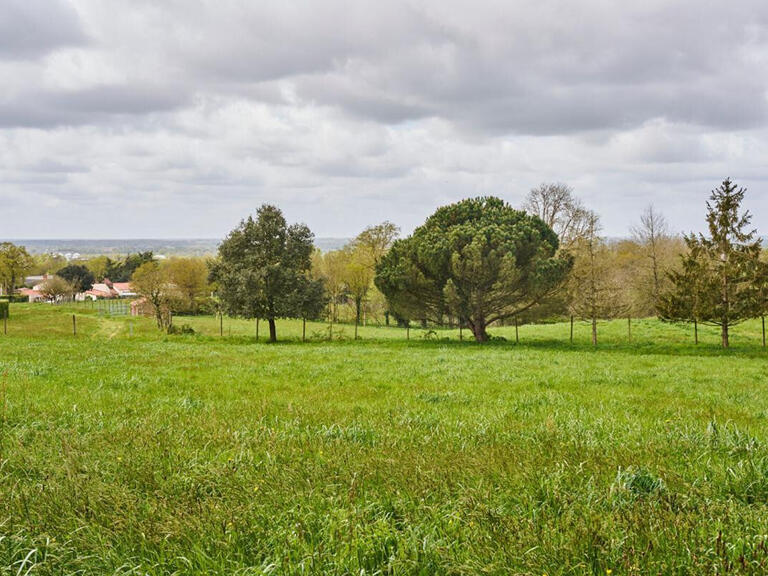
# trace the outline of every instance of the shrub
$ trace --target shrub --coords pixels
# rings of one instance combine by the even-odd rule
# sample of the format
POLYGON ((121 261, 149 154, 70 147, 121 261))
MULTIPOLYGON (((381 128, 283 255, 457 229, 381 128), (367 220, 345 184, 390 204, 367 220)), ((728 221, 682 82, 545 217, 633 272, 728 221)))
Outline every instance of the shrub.
POLYGON ((183 324, 180 326, 174 325, 170 325, 168 328, 167 333, 173 335, 188 335, 195 334, 195 330, 191 326, 187 324, 183 324))

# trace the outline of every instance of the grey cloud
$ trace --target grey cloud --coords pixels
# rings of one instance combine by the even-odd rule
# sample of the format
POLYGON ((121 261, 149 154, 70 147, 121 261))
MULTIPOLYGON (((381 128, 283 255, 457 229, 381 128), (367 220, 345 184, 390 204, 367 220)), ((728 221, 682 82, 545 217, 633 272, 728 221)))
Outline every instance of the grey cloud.
POLYGON ((181 107, 189 101, 189 93, 171 87, 132 85, 118 86, 114 85, 97 87, 74 91, 31 92, 19 96, 8 102, 0 101, 0 127, 26 127, 43 128, 95 124, 106 124, 126 116, 141 116, 171 111, 181 107))
POLYGON ((4 221, 10 235, 23 214, 35 213, 34 234, 95 235, 220 235, 262 201, 278 202, 290 217, 306 220, 319 235, 351 236, 363 225, 387 218, 411 228, 438 205, 467 195, 495 193, 519 204, 529 188, 545 180, 564 180, 603 214, 608 235, 621 235, 647 200, 668 201, 670 219, 679 228, 693 228, 701 216, 690 211, 727 173, 750 187, 755 207, 768 211, 765 160, 768 155, 768 5, 762 0, 723 3, 692 0, 646 0, 642 2, 534 0, 394 0, 390 2, 289 0, 270 2, 187 0, 70 0, 7 0, 0 15, 0 64, 9 77, 0 96, 0 201, 12 217, 4 221))
POLYGON ((0 15, 0 58, 15 59, 36 58, 63 46, 83 45, 88 40, 76 12, 69 2, 58 0, 4 0, 0 15))
MULTIPOLYGON (((301 104, 330 106, 350 115, 387 125, 437 116, 467 130, 490 134, 547 134, 628 128, 656 118, 711 127, 737 129, 765 123, 768 112, 768 80, 763 72, 768 62, 768 5, 759 0, 748 0, 723 9, 716 4, 695 1, 651 2, 645 7, 589 2, 490 3, 428 2, 417 6, 407 2, 376 3, 331 1, 322 3, 293 1, 276 4, 234 3, 226 7, 200 2, 139 3, 136 11, 123 4, 118 11, 128 13, 118 20, 104 4, 85 2, 80 9, 91 9, 101 26, 92 49, 112 56, 130 84, 60 92, 43 87, 31 95, 23 91, 4 105, 3 126, 55 125, 108 122, 111 115, 164 113, 188 106, 195 99, 221 95, 292 104, 275 87, 276 81, 292 86, 301 104)), ((37 51, 49 50, 56 35, 41 34, 37 51)), ((41 22, 42 4, 36 1, 24 10, 41 22)), ((25 6, 17 0, 11 6, 25 6)))

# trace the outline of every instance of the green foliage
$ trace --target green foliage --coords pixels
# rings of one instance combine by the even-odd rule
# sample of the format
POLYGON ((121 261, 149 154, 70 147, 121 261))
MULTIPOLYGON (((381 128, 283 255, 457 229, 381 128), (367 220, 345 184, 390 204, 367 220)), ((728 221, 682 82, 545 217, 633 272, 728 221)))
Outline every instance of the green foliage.
POLYGON ((135 271, 143 264, 153 261, 155 255, 150 251, 131 254, 120 260, 113 260, 107 257, 104 263, 104 278, 97 278, 97 280, 102 280, 106 278, 113 282, 126 282, 130 281, 135 271))
POLYGON ((192 314, 197 314, 200 310, 201 303, 206 297, 209 292, 208 276, 209 272, 207 263, 204 259, 191 257, 174 257, 162 263, 170 282, 174 285, 179 295, 178 312, 192 314))
POLYGON ((189 324, 183 323, 185 324, 177 325, 173 324, 168 327, 167 333, 170 335, 191 335, 195 334, 195 330, 189 324))
POLYGON ((33 258, 30 256, 25 247, 16 245, 9 242, 4 242, 0 244, 0 286, 5 294, 12 294, 15 288, 23 284, 24 278, 33 265, 33 258))
POLYGON ((307 320, 316 320, 321 318, 328 303, 328 297, 325 290, 324 283, 321 279, 313 279, 310 275, 306 274, 298 277, 292 295, 297 300, 290 306, 298 312, 297 316, 307 320))
POLYGON ((172 323, 172 315, 177 310, 182 299, 176 286, 172 283, 167 269, 152 259, 138 267, 134 272, 131 280, 133 288, 146 302, 152 309, 158 328, 162 330, 170 330, 172 323))
POLYGON ((269 320, 270 340, 276 340, 275 319, 283 317, 298 317, 312 309, 318 289, 317 280, 308 280, 305 275, 310 270, 313 247, 313 235, 307 226, 300 224, 288 226, 282 213, 277 207, 264 204, 258 210, 256 219, 249 217, 228 235, 219 248, 218 260, 212 264, 211 279, 218 284, 218 293, 224 310, 227 314, 249 318, 260 318, 269 320))
POLYGON ((493 322, 505 319, 529 309, 555 291, 563 282, 571 266, 571 259, 565 254, 557 255, 558 239, 554 232, 538 218, 514 209, 498 198, 487 197, 465 200, 439 209, 408 238, 396 241, 377 268, 376 285, 386 296, 393 311, 400 317, 414 319, 428 319, 440 323, 448 316, 453 316, 469 326, 478 342, 488 340, 486 327, 493 322))
POLYGON ((90 290, 95 280, 92 272, 87 267, 82 265, 72 264, 60 269, 56 275, 70 283, 72 285, 76 292, 83 292, 90 290))
POLYGON ((761 260, 761 241, 754 230, 747 230, 751 220, 749 212, 741 212, 741 205, 746 191, 726 179, 719 188, 713 190, 707 208, 708 236, 691 234, 684 237, 688 251, 682 258, 682 268, 669 274, 674 287, 660 299, 659 312, 662 318, 669 321, 696 321, 720 326, 723 347, 729 347, 729 327, 759 315, 764 311, 764 302, 761 293, 762 288, 768 281, 768 268, 761 260))

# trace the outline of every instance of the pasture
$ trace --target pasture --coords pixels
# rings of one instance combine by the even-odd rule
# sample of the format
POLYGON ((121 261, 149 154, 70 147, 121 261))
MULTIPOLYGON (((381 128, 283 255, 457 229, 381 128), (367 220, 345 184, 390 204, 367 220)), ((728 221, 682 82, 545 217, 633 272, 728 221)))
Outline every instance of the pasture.
POLYGON ((589 325, 578 323, 572 345, 567 324, 519 327, 520 343, 515 345, 514 327, 492 328, 490 334, 508 339, 482 345, 458 340, 458 332, 411 329, 408 341, 402 328, 362 327, 355 342, 349 325, 327 342, 327 324, 310 324, 303 344, 300 321, 280 321, 277 345, 255 340, 255 323, 224 318, 224 338, 217 317, 183 318, 198 333, 166 337, 149 320, 102 316, 91 309, 12 304, 7 336, 0 331, 0 574, 601 574, 762 574, 768 567, 768 356, 762 348, 759 321, 737 327, 731 350, 719 350, 717 330, 701 329, 701 345, 693 346, 692 328, 635 320, 630 343, 625 319, 602 324, 597 350, 589 344, 589 325), (72 336, 72 312, 78 316, 78 335, 72 336))

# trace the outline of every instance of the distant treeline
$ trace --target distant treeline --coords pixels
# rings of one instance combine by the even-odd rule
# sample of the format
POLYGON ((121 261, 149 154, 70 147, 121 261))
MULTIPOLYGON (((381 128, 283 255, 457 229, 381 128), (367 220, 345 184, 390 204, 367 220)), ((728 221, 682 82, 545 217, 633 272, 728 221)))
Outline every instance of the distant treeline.
POLYGON ((663 215, 650 205, 638 218, 629 238, 614 241, 601 235, 600 215, 585 206, 565 184, 544 184, 531 191, 519 210, 496 197, 471 198, 440 208, 407 238, 399 238, 399 228, 390 221, 364 229, 357 237, 335 249, 318 250, 312 232, 304 224, 288 224, 279 208, 265 204, 239 224, 220 244, 214 257, 156 259, 150 251, 116 259, 105 256, 88 259, 77 271, 53 255, 30 256, 24 248, 6 242, 0 249, 0 281, 6 294, 18 286, 30 271, 59 273, 67 283, 59 289, 71 292, 84 286, 89 278, 131 281, 161 329, 170 329, 174 313, 218 313, 267 321, 272 341, 276 339, 276 318, 327 319, 331 336, 335 322, 381 323, 459 326, 470 330, 478 342, 488 340, 493 325, 569 318, 590 321, 593 341, 597 345, 599 320, 657 315, 666 321, 720 326, 723 346, 728 346, 729 327, 746 319, 763 316, 768 308, 768 268, 757 231, 750 228, 751 215, 740 208, 746 191, 727 179, 711 193, 706 205, 708 234, 673 235, 663 215))

